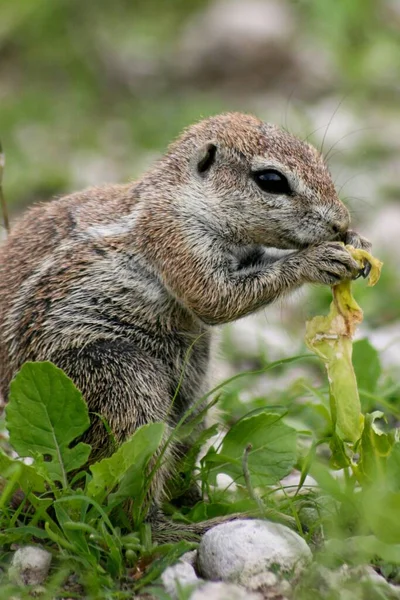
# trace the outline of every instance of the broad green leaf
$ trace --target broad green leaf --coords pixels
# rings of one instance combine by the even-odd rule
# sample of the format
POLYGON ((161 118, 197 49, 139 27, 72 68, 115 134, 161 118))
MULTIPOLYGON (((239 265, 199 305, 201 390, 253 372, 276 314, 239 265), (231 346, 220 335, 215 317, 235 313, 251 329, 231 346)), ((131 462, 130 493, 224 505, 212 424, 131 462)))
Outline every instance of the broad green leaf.
POLYGON ((334 300, 331 305, 329 315, 315 317, 306 323, 306 345, 323 360, 327 371, 330 389, 330 403, 332 422, 337 436, 344 441, 355 442, 361 437, 363 426, 363 420, 356 380, 352 365, 352 342, 346 320, 354 317, 356 323, 361 319, 361 312, 351 295, 350 290, 339 290, 346 298, 345 308, 347 312, 341 313, 342 304, 338 289, 345 284, 340 284, 334 288, 334 300), (353 300, 353 305, 348 299, 353 300))
POLYGON ((329 444, 331 452, 330 465, 333 469, 342 469, 346 467, 350 466, 350 459, 346 451, 346 445, 340 437, 333 431, 329 444))
POLYGON ((244 418, 234 425, 228 432, 223 441, 220 452, 210 460, 211 464, 216 460, 223 463, 213 467, 212 473, 225 473, 234 478, 237 483, 244 484, 243 467, 243 454, 247 446, 251 444, 252 448, 248 453, 248 466, 253 486, 272 485, 288 474, 291 470, 296 461, 296 442, 297 436, 295 430, 282 422, 282 415, 264 412, 256 415, 244 418))
POLYGON ((52 480, 59 481, 67 487, 67 473, 80 467, 86 463, 91 449, 89 445, 80 443, 70 449, 69 445, 89 427, 88 409, 82 395, 63 371, 48 361, 36 363, 25 363, 11 384, 9 402, 6 408, 6 424, 10 434, 10 442, 21 457, 34 457, 38 454, 47 457, 43 465, 52 480))
POLYGON ((358 465, 355 469, 361 479, 365 481, 373 482, 384 479, 386 475, 387 461, 390 454, 395 443, 395 431, 387 433, 378 425, 380 420, 385 420, 384 414, 380 411, 376 411, 365 416, 365 425, 359 448, 360 458, 358 465))
POLYGON ((360 439, 363 428, 363 419, 355 374, 352 365, 352 334, 356 324, 362 320, 362 312, 352 296, 349 282, 345 282, 334 287, 333 292, 334 297, 328 316, 317 316, 306 323, 306 345, 321 358, 325 364, 327 372, 330 390, 330 403, 331 415, 334 431, 341 440, 354 443, 360 439))
POLYGON ((27 494, 33 491, 38 492, 44 492, 46 488, 46 480, 36 471, 34 466, 27 465, 20 461, 14 460, 0 450, 0 475, 7 479, 9 473, 18 470, 19 474, 16 480, 22 491, 27 494))
POLYGON ((353 344, 353 365, 358 385, 360 389, 373 393, 376 389, 378 380, 381 373, 381 366, 378 352, 370 343, 367 339, 361 339, 353 344))
POLYGON ((100 503, 118 486, 117 490, 109 499, 112 504, 116 504, 128 498, 133 498, 139 496, 144 486, 145 469, 149 461, 153 457, 161 442, 166 426, 162 423, 152 423, 140 427, 129 440, 123 443, 113 455, 98 462, 90 467, 93 477, 87 488, 88 495, 100 503))

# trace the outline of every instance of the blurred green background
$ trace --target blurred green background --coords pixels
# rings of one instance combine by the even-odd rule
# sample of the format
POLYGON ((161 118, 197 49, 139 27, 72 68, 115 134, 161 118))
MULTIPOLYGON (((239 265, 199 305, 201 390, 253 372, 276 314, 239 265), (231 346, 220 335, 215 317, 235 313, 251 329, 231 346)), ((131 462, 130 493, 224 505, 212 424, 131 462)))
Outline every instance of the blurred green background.
MULTIPOLYGON (((0 0, 0 135, 6 155, 4 190, 13 217, 30 203, 98 183, 126 181, 139 175, 186 125, 202 117, 222 111, 236 110, 254 113, 322 146, 341 195, 352 211, 355 225, 374 242, 374 253, 386 261, 381 284, 371 291, 357 282, 357 296, 367 315, 360 335, 369 335, 382 354, 382 360, 388 369, 400 369, 399 251, 400 247, 400 1, 396 0, 135 0, 0 0)), ((256 364, 262 355, 267 360, 296 353, 301 345, 305 319, 317 311, 327 311, 330 290, 307 289, 294 298, 243 321, 226 332, 225 354, 231 361, 221 361, 221 375, 256 364)))

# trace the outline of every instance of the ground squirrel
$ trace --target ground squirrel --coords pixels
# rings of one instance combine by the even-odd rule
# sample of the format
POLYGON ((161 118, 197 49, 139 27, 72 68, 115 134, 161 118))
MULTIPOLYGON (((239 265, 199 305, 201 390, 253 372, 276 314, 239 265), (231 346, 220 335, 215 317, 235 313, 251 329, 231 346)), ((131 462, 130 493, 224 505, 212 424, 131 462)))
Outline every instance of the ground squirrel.
MULTIPOLYGON (((156 164, 135 183, 93 188, 32 207, 15 226, 0 250, 0 390, 7 397, 10 380, 25 361, 50 360, 63 369, 83 393, 91 412, 103 414, 119 442, 129 436, 138 426, 153 421, 167 421, 170 427, 206 391, 212 326, 233 321, 255 311, 307 282, 330 285, 358 274, 358 266, 340 241, 368 248, 368 242, 349 229, 349 213, 337 195, 326 164, 315 148, 284 131, 245 114, 224 114, 206 119, 186 129, 156 164), (196 338, 172 412, 169 408, 180 378, 188 349, 196 338)), ((95 417, 86 438, 97 456, 107 447, 108 434, 102 422, 95 417)), ((159 499, 168 466, 153 493, 159 499)))

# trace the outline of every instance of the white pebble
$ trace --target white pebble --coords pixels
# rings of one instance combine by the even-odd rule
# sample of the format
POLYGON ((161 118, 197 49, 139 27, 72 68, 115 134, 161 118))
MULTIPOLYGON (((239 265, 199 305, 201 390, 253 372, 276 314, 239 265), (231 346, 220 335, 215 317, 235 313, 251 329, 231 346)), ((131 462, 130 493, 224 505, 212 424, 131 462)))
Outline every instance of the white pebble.
POLYGON ((20 585, 39 585, 43 583, 47 577, 52 559, 52 555, 41 547, 27 546, 17 550, 14 554, 12 560, 9 570, 9 577, 11 581, 20 585))
POLYGON ((200 581, 195 572, 194 569, 189 562, 181 562, 169 567, 162 573, 161 578, 162 582, 167 593, 174 599, 179 598, 179 591, 190 586, 194 586, 200 583, 200 581))

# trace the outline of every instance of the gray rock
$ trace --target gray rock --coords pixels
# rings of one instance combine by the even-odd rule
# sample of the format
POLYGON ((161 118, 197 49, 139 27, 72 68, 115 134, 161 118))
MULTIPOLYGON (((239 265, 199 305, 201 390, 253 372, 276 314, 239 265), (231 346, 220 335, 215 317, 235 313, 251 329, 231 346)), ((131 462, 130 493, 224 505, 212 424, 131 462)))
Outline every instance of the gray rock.
POLYGON ((283 525, 262 520, 238 520, 219 525, 213 528, 203 536, 198 552, 198 566, 201 575, 208 579, 237 583, 253 590, 279 589, 283 585, 281 593, 288 593, 288 580, 295 578, 299 575, 303 568, 312 558, 311 552, 305 541, 297 534, 283 525))
POLYGON ((167 593, 174 599, 179 598, 179 590, 198 585, 201 581, 197 576, 193 568, 189 562, 184 562, 182 561, 168 568, 162 573, 161 578, 164 587, 167 593))
POLYGON ((237 585, 223 582, 208 582, 193 592, 189 599, 190 600, 263 600, 262 595, 254 592, 251 592, 237 585))
POLYGON ((27 546, 17 550, 14 554, 9 570, 9 577, 11 581, 20 585, 39 585, 43 583, 47 577, 52 559, 52 555, 41 547, 27 546))

